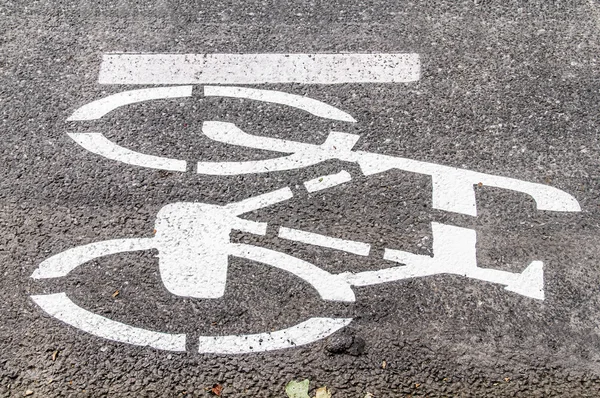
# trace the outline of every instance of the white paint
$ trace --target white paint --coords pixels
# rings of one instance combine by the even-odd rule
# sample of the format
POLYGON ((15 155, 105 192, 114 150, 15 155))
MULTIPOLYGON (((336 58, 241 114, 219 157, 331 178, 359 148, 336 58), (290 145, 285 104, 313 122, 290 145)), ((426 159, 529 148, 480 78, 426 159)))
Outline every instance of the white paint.
MULTIPOLYGON (((287 254, 262 247, 230 242, 229 235, 235 229, 261 235, 266 233, 267 223, 241 219, 239 215, 287 200, 293 196, 291 190, 284 188, 226 205, 214 205, 199 203, 175 203, 162 207, 157 216, 155 238, 121 239, 94 243, 67 250, 44 261, 32 275, 35 279, 65 276, 77 266, 99 257, 129 251, 158 249, 160 275, 166 288, 175 295, 207 299, 221 297, 225 291, 229 256, 235 256, 268 265, 289 272, 311 285, 323 300, 355 302, 355 295, 352 286, 364 286, 438 274, 452 274, 505 285, 506 289, 528 297, 544 300, 543 263, 534 261, 521 274, 476 267, 476 233, 472 230, 432 222, 434 257, 387 249, 383 258, 406 265, 381 270, 352 273, 332 274, 310 263, 287 254)), ((32 296, 35 302, 53 317, 91 334, 116 341, 168 350, 185 351, 185 336, 160 333, 126 325, 89 312, 76 305, 64 293, 32 296)), ((222 336, 204 336, 199 338, 199 352, 231 354, 275 350, 309 343, 323 338, 350 323, 350 319, 313 318, 298 325, 277 332, 248 335, 222 336)), ((316 244, 365 256, 369 254, 370 245, 282 227, 279 231, 280 237, 310 244, 316 244)))
POLYGON ((545 299, 543 275, 543 262, 539 261, 532 261, 528 267, 518 275, 517 279, 510 284, 505 289, 525 296, 543 300, 545 299))
MULTIPOLYGON (((177 203, 166 205, 159 211, 155 225, 156 233, 155 238, 113 240, 86 245, 68 250, 45 260, 31 276, 37 279, 63 276, 79 265, 98 257, 128 251, 158 249, 160 275, 167 290, 178 296, 201 298, 218 298, 224 295, 227 280, 228 256, 235 256, 266 264, 292 273, 313 286, 324 300, 339 301, 355 301, 351 285, 362 286, 438 274, 456 274, 475 279, 506 285, 509 290, 534 298, 543 299, 543 263, 535 262, 521 274, 477 267, 476 255, 476 234, 474 230, 437 223, 432 223, 434 258, 386 248, 384 259, 407 265, 375 271, 369 271, 353 274, 334 275, 307 262, 286 254, 265 248, 251 245, 231 243, 229 236, 233 229, 261 235, 266 233, 267 224, 239 218, 238 215, 284 201, 293 196, 288 187, 238 202, 222 206, 199 203, 177 203)), ((364 256, 368 255, 371 246, 367 244, 281 227, 278 235, 285 239, 341 250, 364 256)))
MULTIPOLYGON (((267 230, 267 223, 243 219, 240 215, 290 199, 293 195, 289 187, 226 205, 195 203, 174 203, 163 207, 156 216, 156 237, 104 241, 69 249, 42 262, 32 275, 34 279, 63 277, 78 266, 99 257, 130 251, 158 249, 160 276, 167 290, 178 296, 208 299, 222 297, 226 287, 229 256, 235 256, 264 264, 289 272, 311 285, 323 300, 355 302, 354 286, 364 286, 432 275, 451 274, 504 285, 507 290, 536 299, 544 299, 543 262, 533 261, 521 274, 478 267, 476 257, 476 234, 474 230, 432 222, 434 257, 426 256, 390 249, 385 250, 384 259, 405 265, 379 270, 354 273, 332 274, 310 263, 287 254, 262 247, 231 242, 229 236, 234 229, 264 236, 267 230)), ((103 57, 100 83, 137 84, 181 84, 205 82, 238 84, 287 82, 318 83, 413 81, 419 79, 419 57, 414 54, 235 54, 173 55, 114 54, 103 57)), ((481 184, 525 193, 533 197, 539 210, 566 211, 581 211, 577 200, 559 189, 529 182, 403 158, 352 150, 359 135, 333 132, 319 145, 247 134, 231 123, 204 122, 203 133, 208 137, 227 144, 282 153, 281 157, 266 160, 234 162, 197 162, 197 173, 216 175, 232 175, 297 169, 332 160, 358 164, 365 176, 396 169, 428 175, 432 178, 434 208, 473 216, 477 214, 474 185, 481 184)), ((63 293, 32 296, 33 300, 52 316, 68 324, 97 336, 126 343, 176 351, 185 351, 186 335, 150 331, 116 322, 85 310, 74 303, 63 293)), ((200 337, 198 351, 202 353, 234 354, 282 349, 310 343, 323 338, 349 324, 351 319, 312 318, 295 326, 275 332, 246 335, 200 337)), ((314 115, 340 121, 355 122, 351 115, 320 101, 278 91, 249 88, 211 86, 205 88, 205 95, 250 99, 295 107, 314 115)), ((74 133, 68 135, 85 148, 106 158, 144 167, 186 172, 186 161, 143 154, 121 147, 98 133, 74 133)), ((86 104, 75 111, 68 120, 95 120, 122 106, 142 101, 191 96, 192 86, 178 86, 126 91, 86 104)), ((367 244, 281 227, 278 234, 281 238, 367 256, 371 247, 367 244)), ((350 173, 343 171, 305 182, 306 191, 314 192, 351 181, 350 173)))
POLYGON ((323 102, 311 98, 279 91, 226 86, 204 86, 204 96, 216 96, 242 98, 285 105, 300 109, 319 117, 348 122, 357 122, 353 117, 337 108, 323 102))
POLYGON ((224 205, 223 208, 227 209, 232 214, 239 215, 253 211, 279 203, 292 198, 293 194, 290 188, 286 187, 274 191, 244 199, 240 201, 224 205))
MULTIPOLYGON (((235 256, 266 264, 294 274, 314 287, 323 300, 354 302, 355 298, 353 290, 343 275, 334 275, 307 262, 286 254, 265 248, 244 244, 234 244, 229 241, 230 232, 235 229, 257 234, 266 234, 266 224, 236 217, 241 214, 259 209, 292 198, 292 192, 288 187, 223 206, 197 203, 175 203, 162 207, 157 216, 155 238, 121 239, 94 243, 67 250, 44 261, 31 276, 36 279, 64 276, 79 265, 99 257, 128 251, 158 249, 160 274, 165 287, 172 293, 181 296, 201 298, 217 298, 223 295, 227 276, 228 256, 235 256)), ((33 300, 50 315, 81 330, 103 338, 138 345, 146 345, 164 350, 185 351, 185 335, 173 335, 141 329, 111 320, 83 309, 75 304, 63 293, 57 294, 32 296, 33 300)), ((199 343, 199 352, 232 353, 255 352, 285 348, 309 343, 323 338, 350 323, 351 319, 312 318, 298 325, 278 332, 248 335, 201 337, 199 343)))
POLYGON ((55 278, 65 276, 78 266, 97 258, 118 253, 152 249, 154 246, 152 238, 131 238, 129 239, 117 239, 93 243, 72 248, 55 255, 43 261, 33 273, 31 277, 35 279, 55 278))
POLYGON ((579 204, 573 196, 557 188, 541 184, 528 182, 506 177, 492 175, 446 166, 403 158, 358 151, 348 156, 347 161, 355 160, 360 166, 363 172, 367 176, 394 169, 429 175, 432 177, 433 193, 433 208, 469 215, 476 216, 477 214, 474 186, 482 183, 483 185, 512 190, 528 194, 535 200, 538 210, 554 211, 577 212, 581 211, 579 204))
MULTIPOLYGON (((160 275, 166 289, 177 296, 200 298, 218 298, 223 296, 227 284, 228 256, 236 256, 269 265, 292 273, 313 286, 324 300, 341 301, 355 301, 354 292, 341 276, 333 275, 309 263, 286 254, 261 247, 231 243, 229 237, 233 229, 260 235, 265 235, 267 224, 243 219, 238 215, 281 202, 292 197, 291 189, 285 188, 223 206, 200 203, 175 203, 164 206, 157 215, 154 238, 136 239, 119 239, 90 244, 67 250, 44 261, 34 272, 32 277, 36 279, 64 276, 78 266, 95 258, 127 251, 158 249, 160 275)), ((358 250, 355 246, 348 249, 358 250)))
POLYGON ((160 99, 190 97, 192 93, 192 86, 179 86, 175 87, 161 87, 141 89, 126 91, 111 95, 84 105, 76 110, 66 121, 79 121, 99 119, 111 111, 123 106, 144 101, 160 99))
POLYGON ((204 121, 202 128, 202 132, 208 137, 212 139, 223 143, 257 149, 286 153, 311 154, 313 153, 324 152, 323 159, 333 159, 339 154, 352 149, 360 137, 359 135, 336 132, 330 132, 324 143, 320 145, 310 144, 276 138, 251 135, 238 128, 235 124, 226 122, 210 121, 204 121))
POLYGON ((175 203, 164 206, 158 213, 155 226, 155 246, 159 252, 159 267, 162 280, 167 290, 178 296, 201 298, 218 298, 223 296, 226 287, 228 264, 228 256, 237 250, 235 245, 230 244, 230 235, 233 229, 261 235, 266 233, 267 224, 238 218, 238 215, 265 207, 291 198, 293 194, 289 188, 285 188, 234 203, 223 206, 199 203, 175 203))
POLYGON ((306 144, 288 140, 250 135, 244 132, 233 124, 224 122, 207 121, 203 123, 202 132, 210 138, 223 143, 292 154, 292 155, 267 160, 232 162, 197 162, 197 172, 202 174, 217 175, 235 175, 297 169, 320 163, 326 160, 338 158, 343 152, 350 151, 360 137, 356 135, 336 132, 330 133, 324 143, 320 145, 306 144))
POLYGON ((581 209, 576 199, 568 193, 550 186, 425 162, 361 151, 351 151, 358 138, 358 135, 331 132, 325 143, 319 145, 300 143, 288 140, 250 135, 244 132, 231 123, 215 122, 204 122, 203 131, 209 138, 229 144, 292 154, 284 157, 259 161, 227 162, 198 162, 198 173, 217 175, 232 175, 297 169, 334 159, 358 164, 366 176, 396 169, 432 176, 432 206, 437 209, 475 216, 477 213, 474 186, 478 184, 512 190, 528 194, 534 199, 539 210, 577 212, 581 209))
MULTIPOLYGON (((576 199, 567 193, 556 188, 540 184, 403 158, 352 150, 359 137, 358 135, 335 132, 331 132, 323 144, 315 145, 280 139, 247 134, 231 123, 217 122, 203 122, 203 133, 214 140, 233 145, 284 153, 285 156, 267 160, 232 162, 197 162, 197 173, 212 175, 233 175, 299 169, 333 159, 359 164, 363 173, 368 176, 393 169, 397 169, 432 176, 432 207, 437 209, 475 216, 477 212, 474 185, 480 184, 526 193, 534 199, 539 210, 577 212, 581 209, 576 199)), ((143 154, 121 147, 97 133, 71 133, 71 137, 86 149, 107 158, 145 167, 177 171, 186 171, 186 161, 143 154)), ((321 116, 350 120, 345 112, 312 99, 274 91, 229 87, 206 87, 208 95, 222 95, 266 101, 295 106, 321 116)), ((138 100, 190 95, 192 86, 164 88, 136 90, 114 95, 81 107, 73 116, 82 119, 99 117, 105 112, 138 100)), ((140 57, 137 62, 145 63, 146 55, 108 55, 108 60, 112 57, 140 57)), ((186 56, 173 55, 174 59, 187 60, 186 56)), ((218 72, 225 73, 225 69, 218 72)))
POLYGON ((347 275, 347 279, 353 286, 362 286, 383 283, 405 279, 441 274, 454 274, 485 281, 506 285, 506 289, 532 298, 544 300, 543 283, 543 268, 541 262, 534 262, 521 274, 498 270, 478 267, 476 256, 476 234, 474 230, 437 223, 432 223, 433 247, 434 256, 420 255, 397 250, 385 249, 384 259, 404 264, 405 266, 396 267, 347 275))
POLYGON ((352 177, 347 171, 343 170, 338 173, 329 175, 322 176, 305 182, 304 181, 304 185, 308 192, 314 192, 329 188, 351 181, 352 177))
POLYGON ((368 256, 370 249, 370 245, 365 243, 331 237, 310 232, 283 227, 279 227, 278 237, 285 239, 312 245, 316 245, 324 247, 343 251, 362 256, 368 256))
POLYGON ((229 254, 239 257, 244 258, 272 266, 289 272, 304 280, 316 289, 322 299, 330 301, 338 301, 355 302, 355 295, 350 285, 346 280, 344 275, 335 275, 321 269, 310 263, 284 253, 261 247, 244 244, 238 244, 230 243, 228 250, 229 254))
POLYGON ((269 351, 296 347, 308 344, 325 338, 342 328, 348 325, 353 320, 350 318, 311 318, 306 321, 292 327, 279 331, 249 335, 221 336, 201 336, 199 339, 199 345, 198 352, 203 353, 232 354, 239 354, 269 351))
POLYGON ((351 83, 402 83, 418 81, 420 77, 420 59, 418 54, 308 54, 131 54, 104 54, 100 69, 99 84, 252 84, 275 83, 330 84, 351 83))
MULTIPOLYGON (((247 221, 238 223, 238 218, 221 206, 198 203, 175 203, 163 207, 158 214, 155 226, 156 232, 156 245, 159 252, 159 267, 162 280, 168 291, 177 296, 201 298, 218 298, 223 296, 225 289, 227 276, 229 236, 232 230, 238 227, 246 227, 253 222, 247 221)), ((254 232, 264 233, 266 225, 256 224, 249 228, 254 232)))
POLYGON ((187 169, 187 162, 183 160, 172 159, 168 158, 144 154, 122 147, 106 138, 102 133, 68 133, 68 135, 80 145, 89 151, 107 158, 132 165, 156 169, 185 172, 187 169))
POLYGON ((76 328, 94 335, 100 337, 119 342, 141 346, 148 346, 162 350, 177 351, 186 351, 186 338, 185 334, 172 334, 156 332, 131 326, 118 322, 109 319, 90 312, 80 307, 67 297, 66 293, 55 293, 57 294, 35 295, 31 297, 42 309, 50 315, 76 328))

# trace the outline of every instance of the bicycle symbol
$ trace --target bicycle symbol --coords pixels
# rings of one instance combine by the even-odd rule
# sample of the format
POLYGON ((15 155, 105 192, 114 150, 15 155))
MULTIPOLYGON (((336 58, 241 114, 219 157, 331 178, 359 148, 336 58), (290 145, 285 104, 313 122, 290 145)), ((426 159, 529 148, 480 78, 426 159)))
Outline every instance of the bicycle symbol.
MULTIPOLYGON (((284 270, 300 278, 313 287, 324 301, 355 302, 354 288, 440 274, 451 274, 502 285, 511 292, 535 299, 544 300, 543 262, 534 260, 520 273, 478 267, 476 256, 476 234, 474 230, 435 222, 431 224, 433 239, 433 256, 419 255, 386 247, 383 258, 393 264, 388 268, 374 271, 334 274, 289 254, 254 245, 230 242, 230 233, 235 230, 261 235, 266 234, 267 224, 241 218, 246 213, 280 203, 293 198, 292 189, 283 188, 225 205, 182 202, 167 204, 157 213, 154 237, 107 240, 73 248, 48 258, 39 265, 32 275, 34 279, 60 278, 95 258, 126 252, 153 249, 158 251, 160 276, 165 288, 173 295, 213 300, 222 297, 226 288, 229 256, 243 258, 284 270)), ((250 135, 230 123, 208 121, 203 123, 202 132, 211 139, 228 144, 283 153, 281 157, 266 160, 229 162, 199 162, 194 166, 197 173, 211 175, 231 175, 291 170, 315 165, 331 159, 358 164, 363 175, 368 176, 396 169, 430 176, 432 180, 432 206, 436 209, 473 216, 477 215, 474 185, 480 184, 526 193, 534 199, 539 210, 574 212, 581 211, 577 200, 566 192, 550 186, 399 157, 353 150, 359 136, 333 131, 321 145, 250 135)), ((109 319, 80 308, 64 293, 35 295, 31 298, 48 314, 81 330, 110 340, 174 351, 186 351, 186 335, 146 330, 109 319)), ((289 348, 317 341, 350 324, 351 318, 314 317, 289 328, 273 332, 224 336, 200 336, 197 347, 199 353, 237 354, 289 348)), ((277 103, 297 108, 317 116, 351 123, 356 122, 349 114, 315 99, 277 91, 227 86, 205 86, 204 96, 222 96, 277 103)), ((148 155, 119 146, 100 133, 71 133, 70 137, 89 151, 113 160, 144 167, 184 172, 189 170, 184 160, 148 155)), ((193 86, 173 86, 126 91, 94 101, 77 109, 68 120, 77 121, 98 119, 119 107, 138 102, 192 96, 193 86)), ((369 256, 371 245, 280 226, 278 233, 280 238, 341 250, 361 256, 369 256)), ((347 171, 304 182, 309 193, 349 182, 352 177, 347 171)))

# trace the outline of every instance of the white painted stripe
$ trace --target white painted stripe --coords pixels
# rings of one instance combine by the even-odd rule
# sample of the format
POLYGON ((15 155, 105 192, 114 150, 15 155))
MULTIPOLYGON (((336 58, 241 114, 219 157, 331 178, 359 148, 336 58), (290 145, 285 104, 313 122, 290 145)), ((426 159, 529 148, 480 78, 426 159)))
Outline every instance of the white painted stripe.
POLYGON ((190 97, 192 93, 192 86, 180 86, 178 87, 162 87, 150 88, 126 91, 111 95, 107 97, 86 104, 76 110, 67 120, 72 121, 94 120, 100 118, 116 108, 130 104, 150 100, 171 98, 190 97))
POLYGON ((308 192, 314 192, 329 188, 338 185, 351 181, 352 177, 347 171, 342 170, 339 173, 328 175, 323 176, 304 182, 304 185, 308 192))
POLYGON ((35 279, 40 279, 61 277, 66 275, 78 266, 95 259, 99 257, 125 252, 143 250, 148 250, 154 248, 153 238, 131 238, 129 239, 119 239, 97 242, 72 248, 55 255, 43 261, 33 273, 31 277, 35 279))
POLYGON ((80 307, 67 297, 66 293, 56 293, 58 294, 35 295, 31 297, 42 309, 50 315, 74 327, 99 337, 105 338, 111 340, 141 346, 148 346, 159 349, 173 351, 186 351, 186 334, 170 334, 146 330, 114 321, 88 311, 80 307))
POLYGON ((319 117, 349 122, 357 122, 353 117, 337 108, 323 102, 311 98, 279 91, 226 86, 204 86, 204 96, 222 96, 227 97, 242 98, 286 105, 300 109, 319 117))
POLYGON ((328 84, 351 83, 397 83, 418 81, 420 77, 420 59, 418 54, 404 54, 398 53, 386 54, 247 54, 104 54, 100 70, 99 84, 253 84, 276 83, 328 84))
POLYGON ((238 215, 266 207, 293 198, 293 193, 289 187, 285 187, 274 191, 252 197, 233 203, 228 204, 223 207, 235 215, 238 215))
POLYGON ((68 133, 68 135, 80 145, 86 149, 94 153, 105 157, 109 159, 118 161, 133 165, 156 169, 185 172, 187 169, 187 161, 144 154, 122 147, 106 138, 102 133, 68 133))
POLYGON ((353 320, 350 318, 310 318, 308 320, 290 328, 269 333, 264 333, 249 335, 219 336, 200 336, 198 353, 237 354, 259 352, 290 348, 305 345, 322 339, 332 334, 338 330, 348 325, 353 320))
POLYGON ((278 235, 281 238, 312 245, 316 245, 329 248, 343 251, 362 256, 368 256, 370 249, 370 245, 365 243, 331 237, 305 231, 283 227, 280 227, 278 235))
MULTIPOLYGON (((480 180, 484 185, 488 185, 504 189, 525 193, 531 196, 535 201, 538 210, 553 211, 576 212, 580 212, 581 208, 577 200, 572 196, 566 192, 554 187, 538 183, 533 183, 505 177, 476 173, 482 176, 480 180)), ((473 183, 475 186, 477 183, 473 183)))

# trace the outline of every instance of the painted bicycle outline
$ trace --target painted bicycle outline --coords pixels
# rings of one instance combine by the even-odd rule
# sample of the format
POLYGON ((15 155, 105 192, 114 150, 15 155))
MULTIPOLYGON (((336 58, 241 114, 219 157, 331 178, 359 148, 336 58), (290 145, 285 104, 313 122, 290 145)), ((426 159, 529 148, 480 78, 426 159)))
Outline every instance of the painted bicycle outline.
MULTIPOLYGON (((230 232, 235 229, 264 236, 267 224, 239 218, 242 214, 288 200, 294 195, 288 187, 222 206, 202 203, 175 203, 164 206, 157 215, 155 238, 121 239, 98 242, 69 249, 43 261, 31 276, 35 279, 63 277, 78 266, 96 258, 128 251, 155 249, 159 250, 159 267, 164 286, 172 293, 179 296, 202 298, 222 297, 226 285, 228 256, 241 257, 283 269, 299 277, 315 288, 323 300, 353 302, 355 298, 352 288, 438 274, 453 274, 504 285, 507 290, 536 299, 544 299, 543 262, 534 260, 520 274, 478 267, 476 259, 476 235, 474 230, 432 222, 433 258, 387 248, 383 259, 402 265, 375 271, 333 274, 290 255, 262 247, 228 242, 230 232), (198 258, 212 266, 198 273, 198 258)), ((352 150, 359 136, 332 131, 322 145, 316 145, 247 134, 229 122, 204 122, 202 132, 213 140, 235 145, 284 153, 282 157, 267 160, 232 162, 197 162, 197 173, 212 175, 230 175, 290 170, 314 165, 330 159, 357 163, 365 176, 396 169, 428 175, 432 178, 433 208, 474 216, 477 214, 474 185, 481 184, 527 193, 534 199, 539 210, 580 212, 578 201, 566 192, 550 186, 403 158, 352 150)), ((73 303, 65 293, 32 296, 33 300, 48 313, 64 322, 97 336, 136 345, 146 345, 165 350, 185 351, 186 335, 150 331, 123 324, 89 312, 73 303)), ((232 354, 274 350, 307 344, 321 339, 348 325, 352 318, 312 318, 295 326, 275 332, 249 335, 200 336, 198 352, 232 354)), ((263 101, 291 106, 318 116, 340 121, 355 122, 347 113, 315 99, 277 91, 227 86, 204 86, 204 96, 221 96, 263 101)), ((142 154, 119 146, 99 133, 70 133, 70 137, 89 151, 114 160, 138 166, 184 172, 188 169, 185 161, 142 154)), ((122 106, 143 101, 192 96, 192 86, 171 86, 126 91, 91 102, 77 109, 68 120, 76 121, 97 119, 122 106)), ((353 245, 355 254, 368 255, 366 244, 280 227, 279 237, 306 243, 343 246, 353 245)), ((343 171, 303 183, 309 192, 324 189, 349 181, 350 175, 343 171)))

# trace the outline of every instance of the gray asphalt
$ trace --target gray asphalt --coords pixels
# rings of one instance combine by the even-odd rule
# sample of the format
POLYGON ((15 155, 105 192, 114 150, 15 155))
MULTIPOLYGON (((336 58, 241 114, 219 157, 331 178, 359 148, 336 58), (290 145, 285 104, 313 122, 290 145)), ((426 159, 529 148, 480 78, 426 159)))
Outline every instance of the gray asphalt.
POLYGON ((600 5, 597 1, 336 1, 324 2, 202 1, 16 1, 0 0, 0 395, 48 397, 145 396, 206 396, 205 388, 222 383, 225 397, 284 397, 284 386, 290 379, 311 379, 311 388, 328 385, 335 397, 459 396, 600 397, 600 181, 599 177, 600 5), (217 300, 181 299, 166 292, 158 275, 156 254, 150 251, 102 258, 60 280, 34 281, 29 275, 46 258, 74 246, 121 237, 151 237, 157 211, 166 204, 185 201, 224 204, 289 185, 298 193, 292 200, 249 215, 272 225, 264 238, 239 233, 232 238, 286 252, 333 272, 374 270, 389 266, 377 255, 366 258, 278 239, 273 226, 281 225, 371 243, 376 254, 389 247, 421 254, 431 254, 431 221, 476 229, 480 265, 519 273, 533 260, 544 260, 546 300, 539 301, 508 292, 501 286, 456 276, 435 276, 355 289, 356 304, 324 302, 304 281, 268 266, 232 258, 225 298, 217 300), (193 97, 184 101, 155 101, 119 109, 97 122, 69 123, 66 117, 85 103, 125 89, 121 86, 100 86, 97 81, 102 54, 115 51, 169 53, 415 52, 421 55, 422 79, 411 84, 347 84, 332 86, 283 84, 255 87, 306 95, 341 108, 358 119, 355 125, 328 122, 289 108, 246 101, 193 97), (320 144, 330 129, 360 134, 360 149, 552 185, 574 195, 581 205, 582 213, 538 212, 530 196, 484 186, 476 188, 478 218, 432 210, 430 178, 397 171, 364 178, 356 167, 334 161, 295 171, 231 177, 216 177, 152 170, 111 161, 84 150, 65 133, 101 131, 120 145, 147 153, 190 160, 256 160, 273 154, 216 144, 199 133, 203 120, 230 121, 251 133, 320 144), (353 324, 325 340, 293 349, 246 355, 203 355, 193 352, 173 353, 118 343, 89 335, 46 315, 28 296, 65 290, 82 308, 131 325, 187 335, 255 333, 291 326, 311 316, 353 316, 353 324), (354 176, 353 182, 310 195, 294 188, 305 180, 344 169, 354 176))

